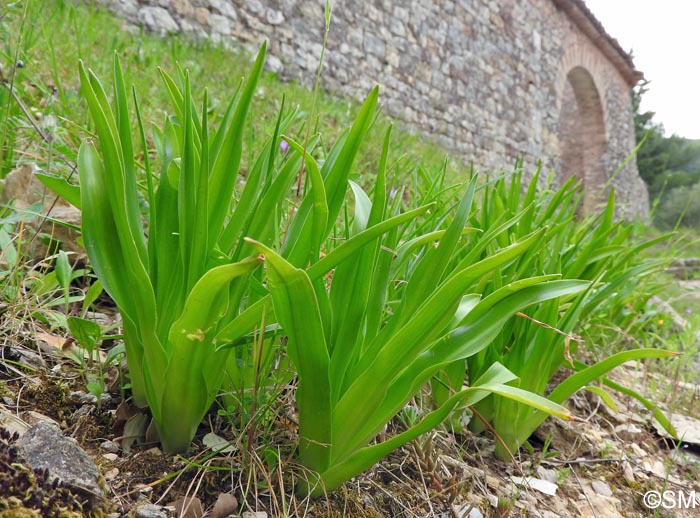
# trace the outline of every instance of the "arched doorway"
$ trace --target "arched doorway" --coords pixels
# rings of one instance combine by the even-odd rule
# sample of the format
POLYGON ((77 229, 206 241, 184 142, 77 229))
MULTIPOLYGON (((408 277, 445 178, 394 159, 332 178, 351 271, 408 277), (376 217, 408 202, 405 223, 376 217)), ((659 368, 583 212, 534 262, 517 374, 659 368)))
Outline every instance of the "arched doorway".
POLYGON ((582 179, 585 188, 584 209, 588 213, 599 203, 605 199, 600 192, 604 189, 607 177, 602 159, 607 149, 607 142, 603 111, 600 95, 591 75, 585 68, 578 66, 569 71, 563 91, 559 120, 559 142, 560 156, 558 173, 563 180, 575 176, 582 179))

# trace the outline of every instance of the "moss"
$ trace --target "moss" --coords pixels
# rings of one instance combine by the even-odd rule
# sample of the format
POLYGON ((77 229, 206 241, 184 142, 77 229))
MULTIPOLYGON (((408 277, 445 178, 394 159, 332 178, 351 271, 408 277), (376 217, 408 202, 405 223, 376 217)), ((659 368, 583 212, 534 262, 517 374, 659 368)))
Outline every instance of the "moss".
POLYGON ((23 399, 36 411, 52 418, 59 422, 69 418, 75 405, 68 401, 69 388, 49 377, 44 376, 40 378, 40 383, 28 387, 26 394, 23 399))
POLYGON ((5 429, 0 429, 0 496, 0 518, 44 517, 49 518, 103 518, 108 512, 105 502, 88 499, 69 488, 49 479, 48 472, 44 470, 33 470, 23 457, 15 443, 17 435, 11 436, 5 429))

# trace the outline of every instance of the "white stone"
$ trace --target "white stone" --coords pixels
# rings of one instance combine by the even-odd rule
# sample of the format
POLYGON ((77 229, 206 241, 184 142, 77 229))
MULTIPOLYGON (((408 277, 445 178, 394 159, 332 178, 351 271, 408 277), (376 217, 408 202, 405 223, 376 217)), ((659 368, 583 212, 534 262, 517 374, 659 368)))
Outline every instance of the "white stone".
POLYGON ((265 68, 269 71, 276 74, 282 71, 283 67, 282 61, 276 56, 272 55, 268 55, 266 59, 265 68))
POLYGON ((554 496, 558 487, 557 485, 542 479, 531 477, 526 477, 510 476, 511 481, 518 485, 535 489, 547 495, 554 496))
POLYGON ((284 21, 284 16, 280 11, 272 9, 266 9, 265 19, 269 24, 274 26, 282 24, 284 21))
POLYGON ((604 496, 609 497, 613 495, 612 491, 609 485, 605 482, 601 480, 592 480, 591 485, 592 489, 598 494, 604 496))
MULTIPOLYGON (((673 413, 667 416, 677 433, 678 437, 683 443, 696 445, 700 445, 700 420, 680 414, 673 413)), ((654 426, 657 432, 663 437, 671 438, 670 434, 654 419, 654 426)))
POLYGON ((144 25, 151 30, 161 33, 177 32, 179 27, 168 11, 161 7, 149 7, 147 6, 140 9, 138 15, 139 18, 144 25))
POLYGON ((248 0, 244 2, 244 6, 247 11, 253 14, 257 15, 261 14, 264 10, 263 4, 258 0, 248 0))
POLYGON ((217 14, 211 14, 209 17, 209 24, 213 31, 219 34, 224 35, 230 35, 232 28, 232 24, 229 18, 225 16, 217 14))
POLYGON ((209 0, 211 7, 223 15, 234 21, 238 19, 237 13, 233 6, 233 3, 229 0, 209 0))

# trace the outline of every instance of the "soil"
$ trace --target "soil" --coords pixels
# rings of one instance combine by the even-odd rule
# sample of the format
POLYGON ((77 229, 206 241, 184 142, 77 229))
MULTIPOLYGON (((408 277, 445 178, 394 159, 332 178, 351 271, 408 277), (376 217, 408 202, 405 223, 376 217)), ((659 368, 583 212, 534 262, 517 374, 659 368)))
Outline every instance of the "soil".
MULTIPOLYGON (((244 512, 265 512, 265 516, 408 517, 434 516, 460 518, 484 516, 597 517, 694 516, 694 509, 661 508, 657 514, 645 507, 643 497, 647 491, 667 491, 668 498, 700 492, 700 459, 692 445, 679 445, 657 435, 649 412, 625 397, 616 397, 617 411, 610 410, 592 393, 579 393, 568 403, 580 422, 547 421, 511 463, 496 459, 492 436, 457 435, 441 431, 423 437, 394 452, 382 462, 325 497, 311 501, 295 497, 292 488, 303 472, 294 462, 295 426, 290 402, 280 401, 259 412, 252 432, 213 407, 186 456, 165 455, 144 435, 125 443, 127 420, 138 414, 147 421, 149 416, 125 403, 118 381, 100 406, 86 394, 84 373, 57 348, 38 347, 29 332, 6 337, 0 372, 0 410, 31 425, 38 420, 52 419, 90 455, 102 474, 106 499, 91 503, 65 488, 47 486, 45 474, 32 472, 13 451, 14 439, 5 432, 0 439, 0 488, 0 518, 31 516, 134 516, 138 507, 146 503, 161 505, 164 516, 202 516, 200 511, 174 512, 184 501, 200 503, 203 510, 211 510, 222 494, 235 496, 235 517, 244 512), (235 445, 234 452, 215 455, 203 442, 211 431, 235 445), (51 507, 36 511, 37 494, 53 495, 51 507), (41 358, 32 369, 12 358, 26 358, 33 354, 41 358), (539 487, 547 480, 557 494, 549 495, 539 487), (7 489, 12 482, 23 490, 17 495, 7 489)), ((626 364, 616 373, 619 380, 632 381, 643 391, 673 384, 659 375, 626 364)), ((678 383, 672 392, 674 401, 684 401, 687 408, 698 402, 699 386, 678 383)), ((395 433, 400 425, 391 422, 385 434, 395 433)))

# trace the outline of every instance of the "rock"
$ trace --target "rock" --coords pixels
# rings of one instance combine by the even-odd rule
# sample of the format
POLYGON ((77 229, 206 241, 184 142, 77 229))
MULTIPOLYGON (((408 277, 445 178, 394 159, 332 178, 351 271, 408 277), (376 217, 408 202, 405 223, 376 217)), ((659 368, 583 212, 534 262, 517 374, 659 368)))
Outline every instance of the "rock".
POLYGON ((6 430, 10 435, 14 435, 16 433, 21 436, 29 429, 29 425, 22 420, 11 413, 4 410, 0 407, 0 428, 6 430))
POLYGON ((9 173, 2 182, 2 190, 0 193, 0 202, 7 203, 14 200, 16 208, 22 209, 37 203, 43 202, 47 196, 51 196, 51 191, 46 187, 36 178, 35 173, 40 170, 36 164, 32 163, 28 163, 21 166, 9 173))
POLYGON ((459 518, 484 518, 483 514, 478 508, 471 504, 466 503, 458 507, 454 506, 452 507, 454 515, 459 518))
POLYGON ((649 454, 634 442, 631 443, 629 443, 629 446, 633 451, 636 457, 636 459, 640 459, 645 457, 649 454))
POLYGON ((279 11, 272 9, 267 8, 265 16, 267 23, 274 26, 282 24, 284 22, 284 18, 283 14, 279 11))
POLYGON ((490 506, 494 508, 498 508, 499 500, 499 499, 496 495, 490 494, 486 494, 485 497, 490 506))
MULTIPOLYGON (((69 395, 69 399, 74 402, 84 405, 92 405, 97 404, 98 399, 96 395, 82 391, 71 391, 69 395)), ((102 393, 100 396, 100 402, 103 404, 108 404, 111 400, 111 395, 107 393, 102 393)))
POLYGON ((238 502, 235 496, 229 493, 221 493, 217 498, 216 502, 210 514, 212 518, 225 518, 234 514, 238 507, 238 502))
POLYGON ((59 480, 67 486, 87 492, 97 496, 105 496, 99 482, 99 471, 85 451, 80 448, 74 439, 65 437, 57 426, 46 423, 39 423, 28 430, 16 443, 33 469, 46 469, 50 480, 59 480))
POLYGON ((270 72, 276 74, 280 73, 283 69, 283 64, 281 60, 276 56, 269 54, 266 59, 265 68, 270 72))
MULTIPOLYGON (((41 170, 35 163, 25 164, 10 172, 2 182, 2 187, 0 191, 0 203, 6 204, 13 202, 15 209, 26 209, 34 205, 41 204, 41 214, 62 222, 79 227, 81 223, 81 212, 61 198, 57 196, 40 182, 35 175, 41 170)), ((69 256, 72 260, 83 256, 84 252, 81 246, 77 244, 78 232, 68 227, 49 221, 44 217, 27 215, 23 219, 32 234, 40 233, 50 235, 52 239, 61 243, 61 247, 64 251, 75 253, 69 256)), ((48 249, 43 239, 31 239, 32 235, 24 242, 32 244, 29 252, 34 260, 40 260, 48 256, 48 249)))
POLYGON ((485 480, 486 483, 490 488, 495 489, 499 489, 500 485, 500 482, 498 478, 491 475, 486 475, 485 480))
POLYGON ((136 518, 168 518, 167 512, 160 506, 148 503, 150 504, 144 504, 137 507, 135 513, 136 518))
POLYGON ((537 466, 536 473, 539 478, 547 481, 551 483, 556 484, 558 477, 558 473, 554 470, 547 469, 542 466, 537 466))
POLYGON ((103 441, 100 445, 100 448, 110 453, 118 453, 120 449, 119 445, 115 442, 109 440, 105 440, 107 441, 103 441))
POLYGON ((626 441, 632 441, 639 440, 640 435, 644 431, 632 423, 627 423, 616 426, 613 431, 622 439, 626 441))
POLYGON ((700 258, 675 258, 666 271, 679 278, 689 278, 695 273, 700 271, 700 258))
POLYGON ((161 7, 148 7, 142 7, 139 11, 139 18, 148 29, 161 34, 165 34, 178 31, 179 29, 178 25, 167 10, 161 7))
POLYGON ((268 518, 267 512, 259 511, 254 512, 248 511, 242 513, 242 518, 268 518))
POLYGON ((104 459, 109 461, 112 462, 118 459, 119 458, 117 454, 115 453, 105 453, 107 454, 103 454, 102 456, 104 459))
POLYGON ((555 495, 558 488, 558 486, 548 481, 532 477, 525 477, 511 476, 510 478, 512 482, 518 485, 531 488, 551 496, 555 495))
POLYGON ((591 485, 592 489, 598 494, 604 496, 609 497, 613 495, 612 491, 609 485, 605 482, 601 480, 592 480, 591 485))
POLYGON ((83 404, 79 409, 72 413, 69 419, 69 423, 72 425, 85 420, 95 412, 96 406, 89 404, 83 404))
POLYGON ((84 318, 92 321, 96 323, 101 326, 106 327, 114 324, 121 319, 119 314, 114 315, 110 315, 103 313, 99 312, 87 311, 84 318))
POLYGON ((170 504, 170 506, 174 508, 178 517, 183 518, 202 518, 204 511, 201 501, 195 497, 182 497, 170 504))
POLYGON ((232 30, 232 24, 231 20, 227 17, 222 15, 211 14, 208 19, 209 26, 210 26, 213 32, 221 35, 226 36, 230 35, 232 30))
POLYGON ((373 34, 366 34, 364 41, 364 49, 367 53, 372 54, 378 57, 383 58, 386 53, 386 46, 385 41, 373 34))
POLYGON ((259 15, 263 12, 264 8, 262 4, 259 0, 247 0, 245 3, 245 8, 251 13, 255 15, 259 15))
MULTIPOLYGON (((589 489, 586 491, 587 499, 585 499, 577 506, 579 510, 581 518, 626 518, 620 513, 621 503, 619 499, 612 497, 606 497, 595 493, 589 489)), ((581 494, 581 499, 585 498, 581 494)))
POLYGON ((50 424, 56 427, 59 427, 59 423, 55 421, 55 420, 36 411, 29 410, 21 413, 20 416, 23 421, 27 424, 27 429, 38 424, 43 423, 50 424))
POLYGON ((232 4, 229 0, 209 0, 210 6, 221 14, 234 21, 238 19, 238 16, 232 4))
POLYGON ((213 451, 224 454, 232 452, 236 450, 236 446, 225 439, 212 432, 208 432, 203 438, 202 441, 203 445, 207 447, 213 451))
POLYGON ((41 370, 46 369, 46 362, 41 356, 32 351, 20 346, 4 346, 0 348, 0 358, 6 361, 16 362, 23 365, 27 366, 36 370, 41 370))
MULTIPOLYGON (((680 414, 673 413, 667 416, 679 436, 676 438, 686 444, 700 445, 700 420, 680 414)), ((658 434, 663 437, 676 440, 677 439, 671 437, 665 429, 654 419, 654 426, 658 434)))
POLYGON ((660 479, 666 479, 667 475, 668 475, 667 470, 663 463, 659 459, 647 458, 641 464, 644 470, 648 472, 653 474, 660 479))

